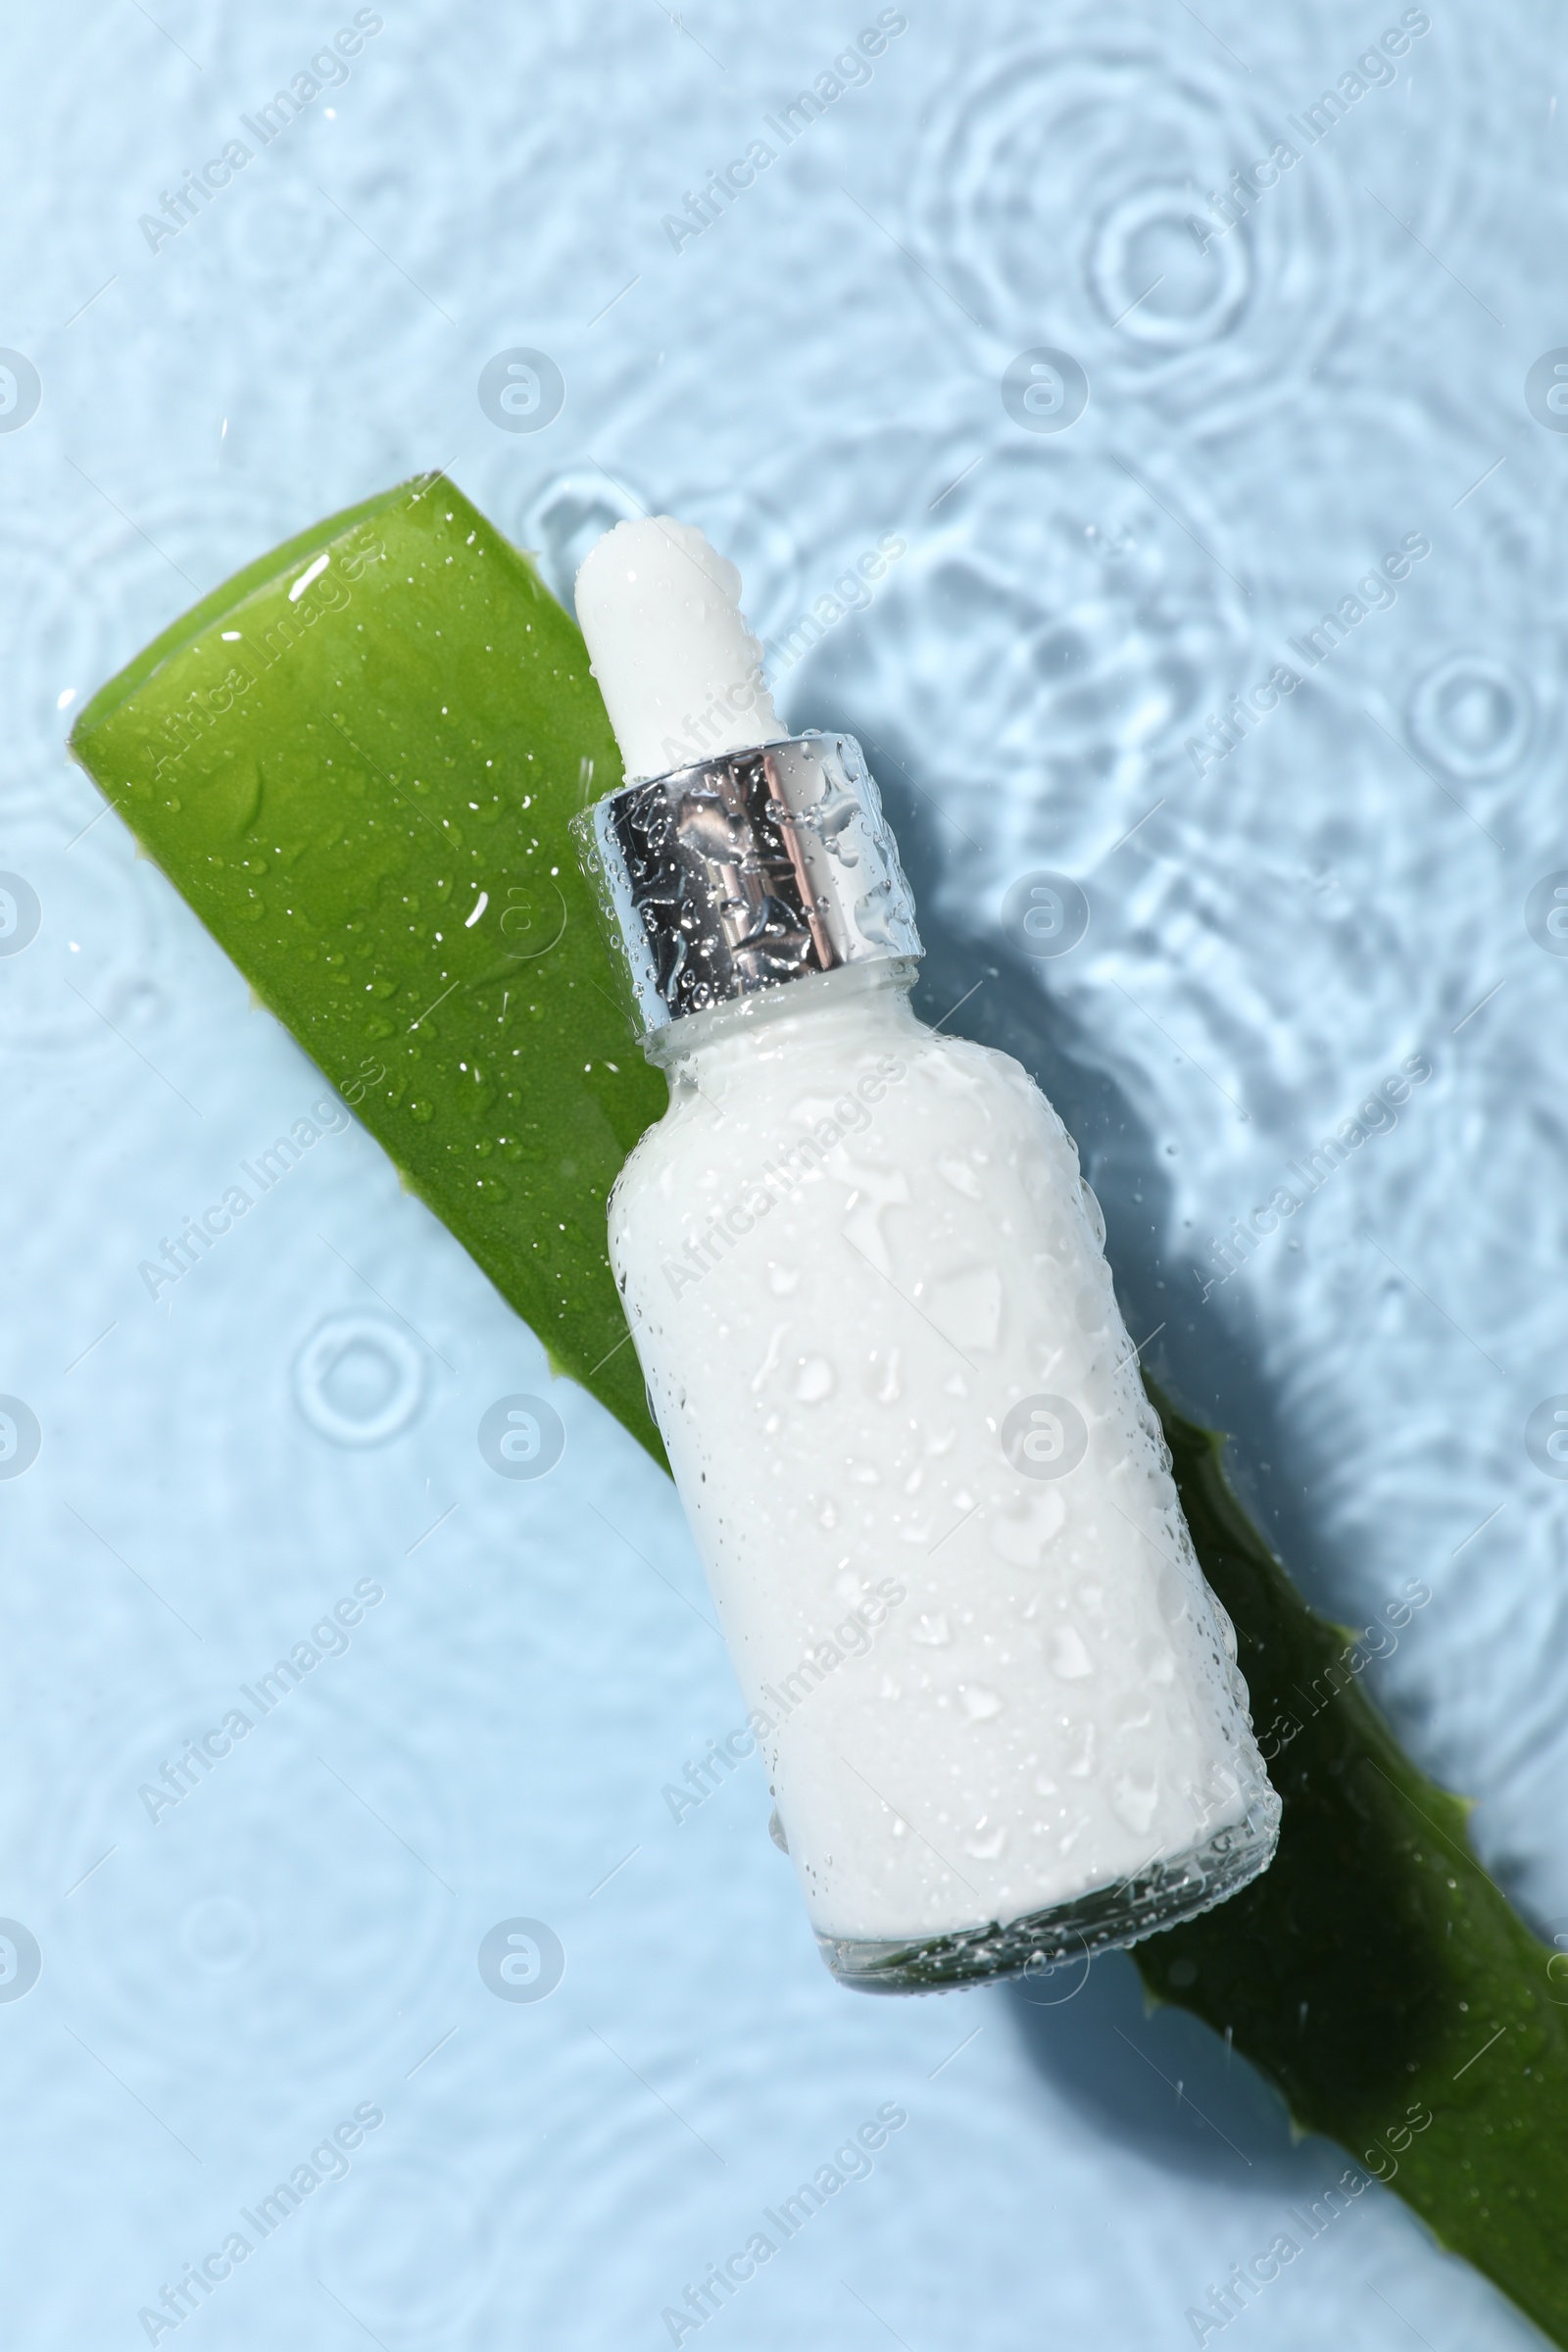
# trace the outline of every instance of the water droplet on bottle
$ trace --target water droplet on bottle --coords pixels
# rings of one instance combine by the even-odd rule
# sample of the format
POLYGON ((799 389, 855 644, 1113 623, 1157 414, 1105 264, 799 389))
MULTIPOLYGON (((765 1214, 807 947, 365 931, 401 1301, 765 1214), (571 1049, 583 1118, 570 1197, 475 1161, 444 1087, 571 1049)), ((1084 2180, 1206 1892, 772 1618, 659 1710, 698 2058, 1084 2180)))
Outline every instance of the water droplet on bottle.
POLYGON ((1158 1800, 1158 1779, 1152 1767, 1129 1768, 1118 1775, 1112 1784, 1110 1792, 1112 1807, 1121 1821, 1137 1835, 1144 1836, 1149 1830, 1158 1800))
POLYGON ((1094 1663, 1081 1636, 1074 1626, 1067 1624, 1054 1628, 1048 1639, 1048 1657, 1053 1670, 1061 1679, 1077 1680, 1092 1676, 1095 1671, 1094 1663))

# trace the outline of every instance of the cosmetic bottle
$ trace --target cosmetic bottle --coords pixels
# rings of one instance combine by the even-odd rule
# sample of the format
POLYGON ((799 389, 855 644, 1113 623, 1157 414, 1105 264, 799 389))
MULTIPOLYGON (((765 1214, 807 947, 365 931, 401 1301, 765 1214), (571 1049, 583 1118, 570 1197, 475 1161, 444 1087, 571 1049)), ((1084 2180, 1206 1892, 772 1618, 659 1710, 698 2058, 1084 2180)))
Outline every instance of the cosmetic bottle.
POLYGON ((610 1254, 650 1396, 749 1711, 730 1755, 760 1750, 774 1798, 773 1834, 793 1863, 824 1961, 846 1985, 895 1993, 1057 1968, 1209 1909, 1268 1865, 1280 1812, 1255 1742, 1230 1623, 1200 1574, 1103 1253, 1103 1223, 1060 1119, 1015 1060, 924 1025, 907 1002, 921 952, 911 896, 872 779, 852 737, 782 729, 739 607, 739 576, 695 530, 663 517, 616 526, 583 563, 576 609, 624 760, 624 783, 577 820, 578 843, 623 969, 645 1052, 668 1076, 669 1107, 627 1160, 610 1203, 610 1254))

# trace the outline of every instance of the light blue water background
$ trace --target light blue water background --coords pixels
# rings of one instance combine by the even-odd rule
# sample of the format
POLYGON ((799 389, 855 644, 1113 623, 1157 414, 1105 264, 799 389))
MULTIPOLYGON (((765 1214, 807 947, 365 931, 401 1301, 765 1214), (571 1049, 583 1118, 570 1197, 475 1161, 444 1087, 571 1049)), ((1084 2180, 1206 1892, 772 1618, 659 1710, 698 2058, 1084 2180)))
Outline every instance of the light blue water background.
MULTIPOLYGON (((598 1406, 563 1383, 564 1459, 537 1482, 495 1477, 474 1433, 495 1398, 549 1388, 542 1351, 357 1127, 331 1135, 157 1305, 136 1269, 323 1088, 62 751, 74 709, 199 591, 322 514, 438 463, 564 587, 593 531, 640 507, 696 519, 739 564, 777 669, 803 613, 825 632, 779 683, 792 721, 848 724, 869 743, 922 900, 930 1013, 1025 1054, 1073 1126, 1104 1203, 1127 1320, 1189 1402, 1234 1429, 1236 1471, 1313 1598, 1361 1626, 1413 1575, 1432 1588, 1374 1687, 1427 1769, 1475 1797, 1480 1849, 1540 1925, 1568 1916, 1564 1483, 1526 1419, 1568 1386, 1563 1301, 1566 959, 1533 889, 1568 864, 1562 783, 1568 422, 1531 368, 1568 341, 1560 27, 1545 7, 1440 5, 1401 50, 1399 7, 910 6, 906 28, 787 142, 765 123, 877 19, 837 5, 446 9, 386 0, 382 27, 266 148, 242 128, 353 14, 122 0, 8 20, 0 341, 38 372, 5 362, 1 865, 37 894, 37 935, 0 962, 5 1271, 0 1384, 38 1416, 41 1451, 0 1494, 0 1910, 37 1939, 42 1973, 0 2010, 0 2245, 6 2343, 34 2352, 145 2343, 138 2311, 239 2229, 255 2249, 179 2328, 180 2344, 632 2352, 671 2340, 660 2315, 885 2103, 909 2121, 701 2333, 704 2346, 1176 2352, 1191 2306, 1342 2170, 1202 2029, 1143 2008, 1125 1958, 1051 2007, 1003 1991, 881 2005, 838 1991, 819 1965, 755 1765, 676 1826, 661 1791, 740 1711, 674 1494, 598 1406), (385 1593, 297 1690, 156 1822, 137 1793, 364 1579, 385 1593), (1209 1247, 1413 1054, 1434 1075, 1224 1284, 1209 1247), (547 1999, 500 1999, 479 1973, 480 1938, 512 1918, 546 1922, 566 1963, 547 1999), (1080 884, 1091 922, 1070 954, 1043 958, 1004 907, 1013 883, 1047 867, 1080 884), (238 2219, 361 2107, 384 2119, 264 2243, 238 2219), (156 252, 137 220, 234 137, 253 158, 156 252), (549 355, 565 397, 543 412, 480 406, 485 364, 517 349, 549 355), (676 242, 662 219, 758 139, 776 150, 720 219, 676 242), (1004 371, 1041 347, 1077 363, 1089 399, 1069 424, 1050 374, 1004 406, 1004 371), (1206 723, 1291 662, 1306 681, 1223 745, 1206 723), (1298 154, 1227 228, 1207 199, 1285 141, 1298 154), (887 540, 902 546, 860 610, 833 584, 887 540), (1342 641, 1312 665, 1289 645, 1330 612, 1342 641), (1387 591, 1356 585, 1414 541, 1430 547, 1387 591), (1328 89, 1341 119, 1290 127, 1328 89)), ((1251 2347, 1503 2347, 1530 2331, 1385 2190, 1370 2191, 1225 2332, 1251 2347)))

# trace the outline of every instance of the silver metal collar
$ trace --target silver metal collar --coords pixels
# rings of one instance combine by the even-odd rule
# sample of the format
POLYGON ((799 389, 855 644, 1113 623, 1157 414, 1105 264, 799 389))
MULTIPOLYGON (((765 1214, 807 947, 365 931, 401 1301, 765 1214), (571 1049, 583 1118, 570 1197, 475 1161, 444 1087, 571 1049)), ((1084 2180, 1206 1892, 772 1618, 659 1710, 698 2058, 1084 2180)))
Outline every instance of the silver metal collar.
POLYGON ((922 955, 911 894, 859 744, 849 735, 811 732, 701 761, 611 794, 571 822, 579 855, 630 985, 638 1021, 645 1036, 694 1012, 842 966, 922 955))

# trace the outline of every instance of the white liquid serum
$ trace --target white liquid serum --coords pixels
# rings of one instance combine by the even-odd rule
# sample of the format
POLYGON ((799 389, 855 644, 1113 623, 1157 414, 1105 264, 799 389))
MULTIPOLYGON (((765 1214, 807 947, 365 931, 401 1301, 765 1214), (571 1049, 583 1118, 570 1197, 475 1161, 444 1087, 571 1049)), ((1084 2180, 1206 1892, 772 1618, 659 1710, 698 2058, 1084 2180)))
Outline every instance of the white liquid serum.
POLYGON ((920 951, 909 890, 858 744, 843 734, 785 735, 739 607, 739 576, 695 530, 663 517, 618 525, 592 549, 577 579, 577 611, 626 766, 624 785, 578 820, 579 841, 630 982, 646 1053, 667 1072, 670 1105, 628 1159, 610 1201, 610 1255, 656 1413, 776 1800, 773 1833, 791 1857, 826 1965, 847 1985, 905 1992, 1059 1967, 1207 1910, 1268 1866, 1280 1813, 1254 1740, 1231 1624, 1201 1575, 1103 1255, 1103 1223, 1063 1124, 1018 1062, 922 1024, 907 1004, 920 951))

